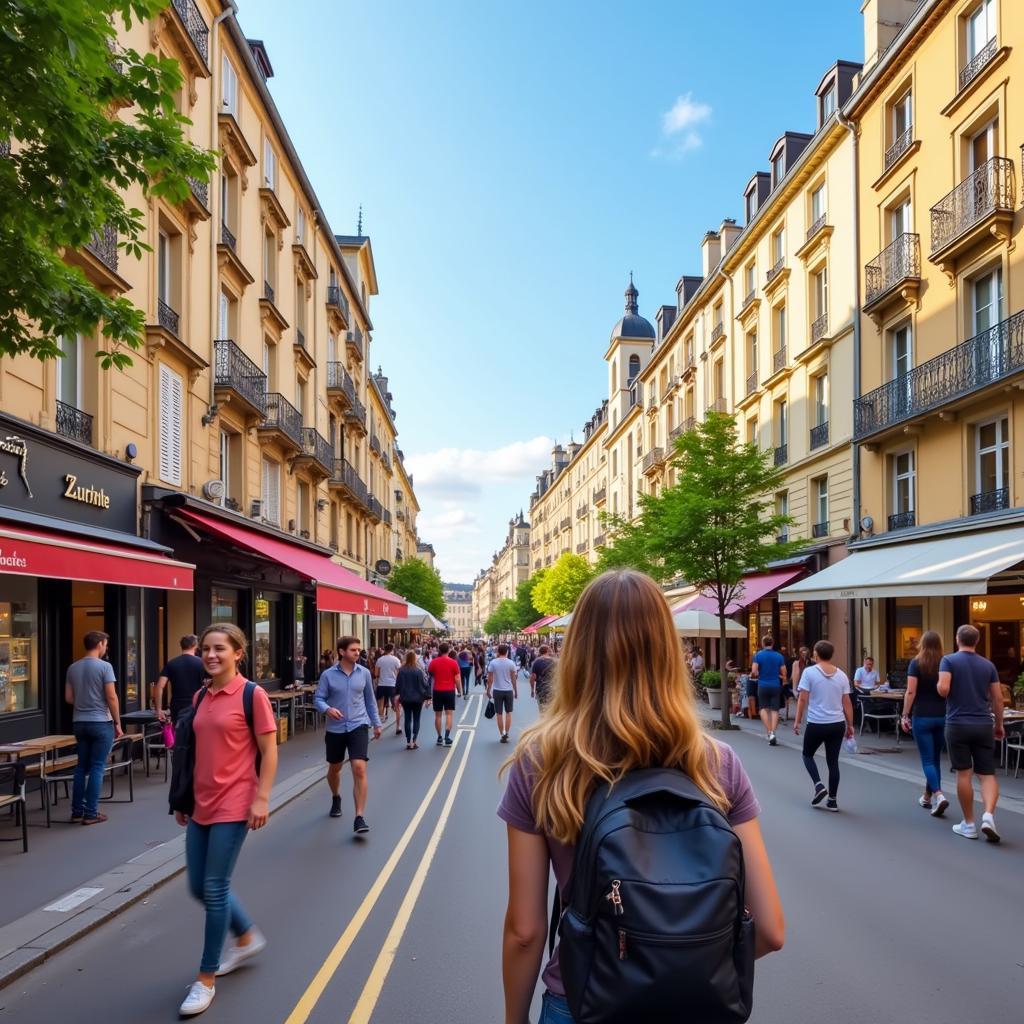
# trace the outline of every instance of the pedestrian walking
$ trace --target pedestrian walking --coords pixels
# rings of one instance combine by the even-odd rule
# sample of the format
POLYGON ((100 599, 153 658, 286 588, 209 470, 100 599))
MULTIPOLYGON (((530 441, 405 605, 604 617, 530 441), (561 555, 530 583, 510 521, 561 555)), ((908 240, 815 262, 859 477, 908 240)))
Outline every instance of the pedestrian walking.
POLYGON ((405 655, 404 663, 398 674, 396 681, 396 695, 401 704, 408 750, 419 748, 418 740, 423 705, 431 696, 430 685, 425 675, 417 664, 417 655, 410 649, 405 655))
POLYGON ((368 792, 367 772, 369 733, 372 726, 375 740, 381 736, 381 725, 369 670, 360 663, 361 643, 357 637, 344 636, 338 640, 338 662, 321 675, 314 698, 316 709, 326 715, 325 745, 328 766, 327 780, 332 796, 330 817, 340 818, 342 814, 340 787, 343 763, 347 754, 353 778, 354 821, 353 830, 358 835, 366 834, 370 829, 364 818, 368 792))
POLYGON ((816 662, 801 669, 798 686, 798 699, 793 729, 798 736, 805 711, 807 724, 803 740, 803 763, 814 785, 811 804, 816 807, 827 798, 826 808, 836 813, 839 809, 837 799, 840 778, 839 757, 844 737, 853 737, 853 710, 850 695, 851 684, 847 674, 832 663, 835 648, 831 642, 822 640, 817 642, 814 647, 816 662), (828 776, 828 788, 821 782, 815 755, 824 744, 828 776))
POLYGON ((995 775, 995 741, 1004 739, 1002 690, 995 665, 975 651, 981 634, 973 625, 964 624, 956 632, 957 653, 941 658, 937 688, 938 695, 946 698, 946 740, 951 766, 957 774, 957 795, 963 814, 962 822, 952 827, 956 834, 968 839, 978 839, 978 830, 974 820, 973 774, 978 776, 984 809, 981 830, 988 842, 997 843, 1001 840, 993 818, 1000 790, 995 775))
POLYGON ((153 704, 160 722, 168 722, 168 716, 163 709, 163 693, 166 686, 170 683, 170 721, 176 724, 180 717, 191 708, 194 696, 203 686, 206 675, 202 661, 196 654, 200 638, 193 634, 188 634, 180 639, 181 653, 166 663, 154 687, 153 704))
POLYGON ((73 779, 71 823, 90 825, 106 822, 108 817, 98 810, 103 774, 114 740, 123 736, 114 669, 105 659, 110 635, 101 631, 89 631, 83 638, 86 655, 69 666, 66 673, 65 700, 73 706, 72 728, 76 743, 77 760, 73 779))
POLYGON ((925 779, 924 792, 917 802, 935 817, 941 817, 950 804, 942 791, 941 755, 945 744, 946 700, 938 692, 939 668, 944 655, 941 638, 937 632, 929 630, 921 637, 918 653, 908 667, 907 686, 903 704, 901 725, 905 731, 911 731, 919 752, 925 779))
POLYGON ((443 642, 439 647, 437 656, 430 661, 428 668, 428 674, 432 682, 433 704, 438 746, 452 746, 453 742, 451 735, 456 699, 457 695, 461 695, 461 675, 458 663, 449 653, 449 645, 443 642), (444 719, 444 732, 442 737, 442 715, 444 719))
MULTIPOLYGON (((506 1024, 527 1024, 548 928, 546 896, 551 869, 564 907, 571 904, 570 880, 578 840, 592 795, 609 784, 628 786, 638 770, 669 769, 682 787, 695 787, 708 804, 706 814, 724 814, 742 850, 746 887, 736 906, 746 903, 756 922, 754 952, 758 957, 783 946, 783 914, 757 818, 761 811, 745 770, 731 748, 703 734, 691 689, 682 685, 687 673, 668 605, 658 587, 647 576, 629 569, 602 573, 580 596, 558 666, 558 683, 543 717, 527 728, 508 764, 507 786, 497 813, 507 824, 509 889, 503 939, 503 969, 506 1024)), ((719 970, 735 980, 733 939, 715 946, 700 970, 687 971, 688 945, 633 947, 645 916, 662 909, 657 898, 645 902, 637 882, 606 880, 606 899, 598 899, 594 917, 610 939, 614 961, 630 960, 612 983, 617 1000, 634 1005, 636 1021, 672 1019, 690 1012, 674 1002, 675 994, 644 975, 657 950, 671 948, 680 987, 703 988, 719 970)), ((642 878, 654 859, 660 873, 686 872, 709 840, 712 829, 694 830, 658 852, 634 831, 636 860, 625 879, 642 878)), ((541 972, 545 992, 539 1024, 572 1024, 561 960, 569 913, 565 915, 559 943, 541 972)), ((674 928, 686 929, 685 915, 671 913, 674 928)), ((673 801, 667 805, 677 814, 680 803, 662 794, 650 799, 673 801)))
POLYGON ((242 677, 238 668, 248 648, 245 636, 233 623, 208 626, 201 638, 202 661, 210 683, 195 695, 192 727, 195 749, 193 780, 194 806, 191 815, 176 811, 177 822, 186 827, 186 854, 188 885, 193 896, 204 905, 206 914, 203 951, 198 974, 179 1009, 182 1016, 196 1016, 208 1008, 215 997, 215 978, 230 973, 265 949, 266 941, 231 890, 231 878, 247 831, 261 828, 267 823, 271 790, 277 767, 277 724, 265 690, 242 677), (229 929, 236 939, 226 955, 221 955, 229 929), (251 699, 251 722, 246 709, 251 699))
POLYGON ((772 747, 777 744, 775 732, 778 723, 781 700, 782 686, 787 677, 785 660, 781 654, 774 649, 775 641, 771 635, 767 635, 762 638, 762 649, 753 657, 752 674, 757 681, 757 704, 768 742, 772 747))
POLYGON ((461 677, 461 688, 464 699, 468 701, 469 693, 469 684, 472 667, 471 655, 469 649, 463 644, 459 651, 457 659, 461 677))
POLYGON ((376 695, 377 699, 378 711, 382 721, 386 721, 389 708, 393 710, 396 718, 396 725, 395 736, 399 735, 401 730, 401 719, 400 706, 397 700, 395 686, 401 663, 394 653, 394 645, 388 642, 379 657, 375 660, 374 673, 377 683, 376 695))
POLYGON ((537 701, 541 710, 550 702, 551 693, 551 686, 555 665, 555 659, 551 657, 548 645, 542 644, 531 666, 530 683, 532 695, 537 701))
POLYGON ((518 670, 514 662, 508 658, 509 649, 507 645, 502 644, 497 647, 497 655, 488 666, 487 698, 494 701, 496 722, 501 743, 507 743, 511 726, 514 702, 518 694, 518 670))

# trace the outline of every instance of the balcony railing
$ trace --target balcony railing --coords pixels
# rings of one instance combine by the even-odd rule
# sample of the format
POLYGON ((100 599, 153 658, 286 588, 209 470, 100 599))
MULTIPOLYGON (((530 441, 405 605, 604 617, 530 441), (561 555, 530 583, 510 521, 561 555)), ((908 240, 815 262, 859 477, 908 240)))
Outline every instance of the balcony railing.
POLYGON ((787 346, 781 345, 778 350, 773 353, 773 373, 778 373, 786 366, 787 360, 787 346))
POLYGON ((90 252, 111 271, 117 271, 119 259, 118 246, 118 237, 116 229, 111 225, 105 225, 95 233, 85 247, 90 252))
POLYGON ((828 536, 829 530, 829 525, 828 521, 813 523, 812 530, 812 536, 815 538, 822 538, 828 536))
POLYGON ((392 459, 386 451, 382 451, 381 456, 380 456, 382 464, 386 471, 390 473, 392 470, 392 459))
POLYGON ((303 436, 302 417, 298 410, 280 393, 273 392, 266 394, 266 418, 260 428, 267 430, 276 430, 294 442, 297 447, 303 447, 303 436))
POLYGON ((746 379, 746 395, 748 396, 754 393, 757 389, 758 384, 757 373, 755 370, 754 372, 750 373, 746 379))
POLYGON ((1007 486, 995 490, 972 495, 970 499, 970 515, 977 515, 1002 510, 1009 508, 1009 490, 1007 486))
POLYGON ((383 517, 383 508, 382 504, 376 496, 372 495, 368 495, 366 506, 371 517, 380 521, 383 517))
POLYGON ((559 527, 559 532, 563 532, 571 527, 571 517, 566 517, 561 520, 559 527))
POLYGON ((392 514, 390 510, 382 507, 381 518, 384 524, 388 526, 392 526, 392 514))
POLYGON ((645 473, 661 464, 664 459, 664 449, 660 446, 656 446, 646 453, 643 459, 642 466, 642 471, 645 473))
POLYGON ((215 387, 233 390, 262 416, 266 410, 266 376, 256 364, 245 355, 232 339, 223 339, 214 341, 215 357, 215 387))
POLYGON ((56 433, 62 436, 79 442, 86 445, 92 445, 93 429, 93 416, 63 401, 56 400, 56 433))
MULTIPOLYGON (((724 335, 724 324, 722 321, 718 321, 714 326, 711 335, 711 343, 713 344, 724 335)), ((687 367, 694 365, 694 361, 692 355, 689 355, 687 362, 687 367)))
POLYGON ((905 280, 920 278, 920 257, 919 236, 915 233, 903 233, 896 238, 865 267, 865 303, 869 304, 905 280))
POLYGON ((205 62, 208 62, 208 44, 209 30, 198 7, 193 0, 172 0, 172 6, 181 20, 188 35, 196 47, 205 62))
POLYGON ((334 464, 334 451, 331 443, 314 428, 306 426, 301 433, 303 454, 313 459, 329 475, 332 471, 334 464))
POLYGON ((1013 213, 1015 202, 1014 162, 1004 157, 993 157, 979 167, 931 209, 931 254, 935 255, 987 216, 998 211, 1013 213))
POLYGON ((351 402, 355 397, 355 387, 354 382, 343 363, 330 361, 327 365, 327 387, 329 391, 342 391, 351 402))
POLYGON ((365 407, 361 401, 353 396, 350 407, 344 411, 344 418, 360 423, 365 429, 366 421, 366 411, 365 407))
POLYGON ((584 541, 580 541, 576 546, 576 551, 579 555, 585 553, 588 548, 588 542, 584 541))
POLYGON ((222 221, 221 226, 221 243, 225 245, 233 251, 237 250, 237 244, 235 236, 229 228, 227 224, 222 221))
POLYGON ((750 306, 754 301, 756 297, 756 288, 749 291, 745 297, 741 308, 741 312, 750 306))
POLYGON ((766 284, 770 284, 782 271, 784 269, 785 263, 784 257, 780 257, 767 272, 766 277, 766 284))
POLYGON ((157 306, 158 320, 159 325, 169 331, 177 337, 179 334, 179 315, 167 302, 162 299, 158 298, 157 306))
POLYGON ((304 350, 306 349, 306 341, 304 331, 300 328, 296 326, 295 333, 295 344, 304 350))
POLYGON ((349 317, 349 303, 340 285, 336 284, 329 284, 327 287, 326 299, 327 305, 339 309, 343 314, 346 321, 349 317))
POLYGON ((694 430, 697 424, 696 417, 691 415, 686 418, 681 425, 681 432, 684 433, 694 430))
POLYGON ((823 338, 827 336, 829 327, 828 313, 824 312, 811 324, 811 344, 815 344, 823 338))
POLYGON ((829 439, 829 422, 825 421, 811 428, 810 433, 810 442, 809 447, 812 451, 827 444, 829 439))
POLYGON ((979 74, 995 55, 998 49, 997 41, 994 36, 978 54, 965 65, 959 73, 959 89, 963 90, 979 74))
POLYGON ((354 349, 360 359, 362 359, 364 354, 363 337, 362 331, 358 327, 353 330, 346 333, 346 343, 354 349))
POLYGON ((589 512, 589 506, 586 502, 577 507, 576 512, 577 518, 582 518, 586 516, 589 512))
POLYGON ((263 298, 272 303, 275 303, 275 294, 274 289, 270 282, 264 280, 263 298))
POLYGON ((1019 311, 1008 319, 894 379, 855 401, 855 439, 860 439, 963 397, 1024 370, 1024 311, 1019 311))
POLYGON ((806 236, 806 241, 810 241, 825 225, 827 221, 827 213, 823 213, 817 218, 816 218, 807 231, 806 236))
POLYGON ((606 540, 606 533, 601 533, 596 535, 594 539, 594 548, 600 547, 604 545, 606 540))
POLYGON ((209 186, 208 182, 189 176, 188 181, 192 194, 201 205, 208 210, 209 206, 208 198, 209 194, 209 186))
POLYGON ((369 441, 369 449, 375 454, 379 456, 381 455, 381 447, 379 439, 377 435, 371 433, 369 441))
POLYGON ((727 403, 725 397, 721 397, 714 399, 710 406, 708 411, 723 414, 727 413, 727 403))
POLYGON ((365 484, 352 465, 345 458, 334 458, 334 468, 331 478, 331 483, 345 487, 360 504, 365 504, 368 494, 365 484))
POLYGON ((900 158, 911 146, 914 140, 913 135, 913 125, 908 125, 906 129, 899 135, 895 138, 893 142, 884 154, 884 169, 887 170, 895 164, 900 158))
POLYGON ((603 486, 593 491, 592 498, 595 505, 605 500, 607 495, 607 490, 606 486, 603 486))
POLYGON ((774 448, 774 466, 780 466, 785 465, 788 461, 788 444, 784 443, 774 448))
POLYGON ((888 515, 888 530, 892 531, 914 527, 916 520, 914 510, 888 515))

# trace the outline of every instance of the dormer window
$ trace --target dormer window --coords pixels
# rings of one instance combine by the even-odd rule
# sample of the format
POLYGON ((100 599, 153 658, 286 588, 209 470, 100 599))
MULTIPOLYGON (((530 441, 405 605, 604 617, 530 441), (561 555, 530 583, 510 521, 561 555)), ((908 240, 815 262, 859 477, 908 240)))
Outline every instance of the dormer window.
POLYGON ((772 159, 772 168, 773 188, 778 186, 785 174, 785 155, 784 150, 780 150, 772 159))
POLYGON ((756 191, 752 190, 746 195, 746 220, 748 224, 752 221, 757 211, 757 206, 756 191))
POLYGON ((833 82, 821 97, 821 123, 826 122, 835 112, 837 108, 837 87, 833 82))

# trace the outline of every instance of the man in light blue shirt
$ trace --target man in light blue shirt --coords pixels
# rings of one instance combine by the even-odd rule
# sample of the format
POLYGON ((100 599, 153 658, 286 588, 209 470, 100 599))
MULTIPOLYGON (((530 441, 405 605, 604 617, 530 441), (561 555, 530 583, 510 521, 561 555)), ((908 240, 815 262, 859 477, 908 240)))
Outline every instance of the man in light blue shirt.
POLYGON ((369 731, 372 725, 375 740, 381 736, 381 723, 373 690, 372 676, 369 669, 359 663, 362 643, 357 637, 347 636, 338 640, 338 662, 321 674, 314 699, 316 709, 326 715, 326 757, 328 764, 327 780, 332 794, 331 817, 342 817, 340 786, 343 762, 347 753, 353 776, 353 794, 355 807, 354 832, 360 835, 367 833, 369 828, 363 816, 368 790, 366 767, 368 759, 369 731))

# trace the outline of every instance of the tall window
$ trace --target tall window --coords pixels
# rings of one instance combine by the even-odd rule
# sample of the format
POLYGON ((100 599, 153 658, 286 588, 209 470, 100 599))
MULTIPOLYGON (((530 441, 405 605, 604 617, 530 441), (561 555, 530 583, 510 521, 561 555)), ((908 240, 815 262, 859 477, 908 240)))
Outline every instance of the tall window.
POLYGON ((300 377, 296 377, 295 405, 300 415, 303 419, 306 415, 306 394, 307 390, 306 381, 300 377))
MULTIPOLYGON (((1009 434, 1007 416, 978 425, 975 429, 975 444, 976 452, 975 467, 976 485, 980 494, 990 494, 1009 487, 1009 434)), ((1005 507, 1007 503, 1003 502, 994 507, 1005 507)))
POLYGON ((327 346, 328 364, 336 363, 338 354, 337 345, 337 338, 333 333, 329 333, 328 337, 327 346))
POLYGON ((825 184, 823 183, 812 192, 811 199, 811 221, 813 225, 825 217, 826 209, 825 184))
POLYGON ((894 483, 893 492, 893 514, 902 515, 914 512, 916 507, 915 492, 915 460, 913 450, 896 454, 893 458, 894 483))
POLYGON ((725 396, 725 387, 724 360, 720 359, 714 363, 714 396, 716 400, 724 400, 725 396))
POLYGON ((756 417, 747 420, 746 429, 746 442, 749 444, 756 444, 758 437, 758 421, 756 417))
POLYGON ((912 90, 908 90, 897 99, 892 107, 892 138, 894 143, 911 130, 913 121, 912 106, 912 90))
POLYGON ((913 223, 911 203, 909 198, 890 210, 890 240, 895 240, 903 234, 913 232, 913 223))
POLYGON ((837 107, 837 90, 835 84, 832 84, 822 97, 822 122, 826 121, 835 111, 837 107))
POLYGON ((172 262, 171 239, 167 232, 160 230, 158 234, 158 247, 157 288, 158 298, 169 305, 171 301, 171 282, 172 262))
POLYGON ((229 59, 224 55, 222 63, 222 78, 221 82, 222 92, 222 110, 238 118, 238 77, 229 59))
POLYGON ((912 328, 909 321, 894 329, 892 333, 891 350, 891 366, 893 379, 900 379, 908 374, 913 365, 913 351, 912 328))
POLYGON ((776 405, 776 427, 778 442, 778 447, 785 447, 788 443, 788 404, 786 400, 780 400, 776 405))
POLYGON ((628 365, 628 377, 630 383, 637 377, 640 371, 640 359, 639 355, 634 354, 629 356, 628 365))
POLYGON ((296 241, 300 244, 304 244, 305 240, 306 224, 306 216, 303 208, 299 206, 296 212, 296 241))
POLYGON ((973 60, 996 35, 996 0, 983 0, 967 18, 967 54, 968 60, 973 60))
MULTIPOLYGON (((997 154, 998 148, 998 121, 994 119, 971 138, 968 153, 968 172, 973 172, 984 165, 987 161, 997 154)), ((981 202, 991 202, 990 198, 986 197, 981 202)))
POLYGON ((812 274, 812 299, 813 303, 812 316, 815 321, 828 313, 828 284, 827 267, 823 267, 818 271, 812 274))
POLYGON ((814 479, 813 496, 815 513, 816 517, 815 523, 820 526, 824 526, 826 531, 829 518, 828 493, 828 480, 827 475, 814 479))
POLYGON ((977 335, 995 326, 1001 319, 1002 297, 1002 269, 998 268, 972 281, 972 301, 973 333, 977 335))
POLYGON ((758 371, 758 338, 756 330, 751 332, 747 336, 747 369, 748 377, 752 375, 756 375, 758 371))
POLYGON ((271 140, 265 137, 264 142, 263 183, 265 187, 272 189, 276 189, 276 155, 271 140))
POLYGON ((777 187, 784 176, 785 168, 785 155, 783 150, 778 153, 772 161, 772 165, 773 187, 777 187))
POLYGON ((784 229, 780 228, 772 237, 771 243, 772 247, 772 259, 773 265, 776 265, 784 259, 785 239, 785 234, 784 229))
POLYGON ((310 531, 310 488, 307 482, 300 480, 297 485, 298 527, 300 533, 308 535, 310 531))
POLYGON ((756 189, 754 189, 746 196, 746 220, 748 224, 753 220, 757 212, 757 204, 756 189))
MULTIPOLYGON (((783 360, 785 360, 786 336, 786 308, 784 304, 775 308, 773 318, 774 325, 775 345, 774 350, 776 354, 780 354, 783 360)), ((775 369, 781 369, 776 363, 775 369)))
POLYGON ((63 403, 80 409, 82 404, 82 353, 83 343, 80 335, 64 336, 60 339, 60 348, 63 355, 58 361, 56 382, 57 388, 56 398, 63 403))
POLYGON ((273 288, 276 283, 277 245, 275 237, 273 233, 268 232, 264 234, 263 257, 263 264, 264 282, 273 288))
POLYGON ((828 405, 828 379, 827 374, 821 374, 813 378, 813 393, 815 425, 821 425, 827 422, 829 418, 828 405))
POLYGON ((182 442, 184 385, 182 377, 173 372, 166 364, 160 363, 159 368, 159 475, 162 480, 175 485, 181 485, 182 442))
POLYGON ((750 262, 745 269, 745 290, 748 295, 755 290, 755 263, 750 262))
POLYGON ((261 487, 262 519, 274 525, 280 525, 280 464, 264 457, 262 461, 261 472, 261 487))

